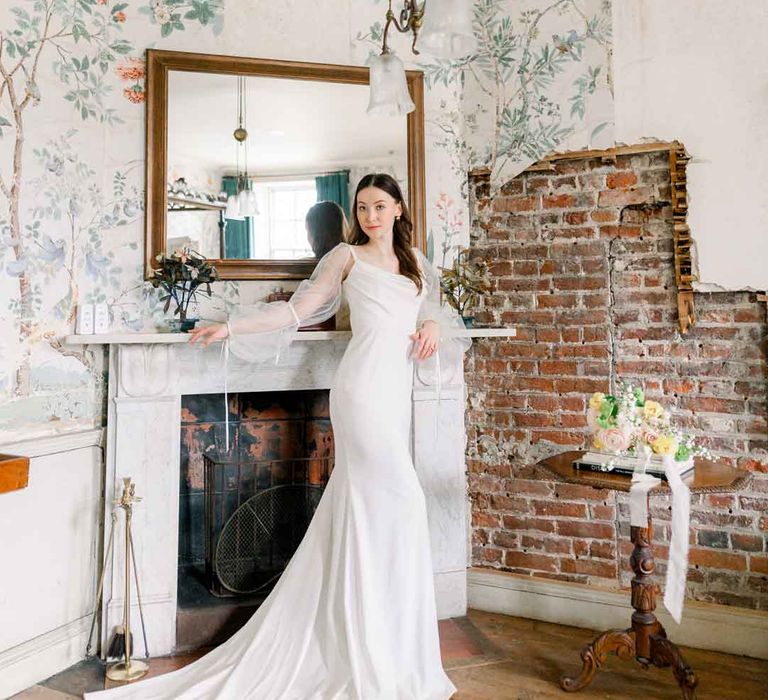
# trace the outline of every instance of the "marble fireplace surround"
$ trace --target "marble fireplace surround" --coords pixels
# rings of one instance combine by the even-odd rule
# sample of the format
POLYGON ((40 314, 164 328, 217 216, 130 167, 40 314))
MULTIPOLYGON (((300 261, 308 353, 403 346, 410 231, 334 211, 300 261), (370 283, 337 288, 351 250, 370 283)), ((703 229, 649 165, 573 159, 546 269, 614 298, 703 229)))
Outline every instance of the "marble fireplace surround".
MULTIPOLYGON (((142 501, 134 508, 133 531, 149 649, 153 657, 174 652, 176 641, 181 405, 182 395, 223 392, 222 356, 217 345, 205 350, 189 345, 186 334, 126 333, 67 337, 68 345, 109 345, 108 417, 105 474, 104 538, 108 535, 111 509, 123 476, 132 476, 142 501)), ((462 372, 444 379, 439 405, 434 387, 421 383, 417 374, 414 384, 412 445, 415 466, 427 498, 438 614, 440 618, 464 615, 467 608, 468 510, 464 452, 464 392, 462 372), (440 428, 440 440, 435 440, 436 419, 440 428)), ((328 389, 349 338, 349 331, 302 332, 277 363, 230 368, 228 390, 234 392, 328 389)), ((117 555, 108 563, 102 609, 102 648, 122 618, 123 596, 122 514, 115 542, 117 555)), ((514 337, 515 329, 479 329, 460 332, 470 337, 514 337)), ((144 653, 134 588, 131 621, 137 654, 144 653)))

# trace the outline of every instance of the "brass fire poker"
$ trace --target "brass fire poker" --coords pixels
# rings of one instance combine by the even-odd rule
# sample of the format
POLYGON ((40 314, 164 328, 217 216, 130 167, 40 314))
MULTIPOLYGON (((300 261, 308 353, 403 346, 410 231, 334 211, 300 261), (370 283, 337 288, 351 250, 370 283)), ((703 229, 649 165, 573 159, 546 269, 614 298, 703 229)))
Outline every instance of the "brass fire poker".
POLYGON ((90 655, 91 645, 90 641, 93 633, 97 613, 102 597, 107 562, 113 545, 115 525, 117 518, 117 508, 123 508, 126 517, 125 528, 125 556, 123 618, 122 632, 117 633, 124 635, 124 647, 123 660, 111 665, 107 668, 106 675, 110 680, 127 682, 135 680, 145 675, 148 670, 148 664, 142 661, 131 659, 132 647, 132 637, 130 625, 131 568, 134 576, 145 650, 145 657, 149 658, 142 604, 136 565, 131 525, 133 504, 143 500, 135 494, 135 486, 130 477, 124 477, 122 494, 120 499, 113 501, 115 508, 112 514, 112 521, 104 563, 99 582, 97 597, 88 640, 86 655, 90 655))

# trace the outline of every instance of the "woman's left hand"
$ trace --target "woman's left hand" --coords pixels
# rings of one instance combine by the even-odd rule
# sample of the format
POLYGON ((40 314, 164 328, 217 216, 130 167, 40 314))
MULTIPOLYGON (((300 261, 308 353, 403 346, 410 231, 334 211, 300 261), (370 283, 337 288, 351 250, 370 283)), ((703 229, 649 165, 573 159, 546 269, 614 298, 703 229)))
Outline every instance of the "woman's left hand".
POLYGON ((436 352, 440 334, 439 326, 435 321, 426 320, 418 331, 410 336, 413 341, 414 339, 413 357, 419 360, 424 360, 431 356, 436 352))

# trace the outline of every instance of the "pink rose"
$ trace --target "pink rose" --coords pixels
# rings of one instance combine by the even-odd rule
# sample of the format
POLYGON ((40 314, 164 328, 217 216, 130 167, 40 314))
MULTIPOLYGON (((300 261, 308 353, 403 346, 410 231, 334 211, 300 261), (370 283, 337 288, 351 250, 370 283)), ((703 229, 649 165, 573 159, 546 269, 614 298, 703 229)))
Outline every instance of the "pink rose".
POLYGON ((596 436, 602 445, 604 450, 611 452, 622 452, 628 449, 630 444, 631 436, 630 431, 617 427, 611 427, 598 430, 596 436))

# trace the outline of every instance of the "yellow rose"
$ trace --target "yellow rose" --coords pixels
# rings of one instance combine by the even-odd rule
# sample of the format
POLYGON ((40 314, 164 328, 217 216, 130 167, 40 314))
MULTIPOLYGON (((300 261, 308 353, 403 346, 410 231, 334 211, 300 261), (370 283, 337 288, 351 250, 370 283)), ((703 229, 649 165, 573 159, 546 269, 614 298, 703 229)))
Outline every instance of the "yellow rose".
POLYGON ((646 420, 650 420, 657 419, 663 416, 664 412, 664 408, 657 402, 653 401, 646 401, 643 410, 643 415, 646 420))
POLYGON ((602 402, 605 397, 605 394, 600 392, 595 392, 591 397, 589 401, 589 407, 595 410, 599 410, 602 402))
POLYGON ((678 442, 673 437, 666 435, 661 435, 655 439, 651 445, 654 453, 664 456, 673 455, 677 452, 678 446, 678 442))
POLYGON ((599 438, 597 434, 596 433, 593 437, 592 441, 594 448, 598 450, 602 450, 604 449, 604 445, 602 442, 599 438))

